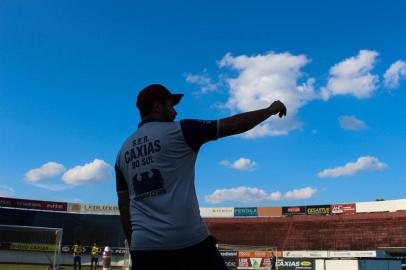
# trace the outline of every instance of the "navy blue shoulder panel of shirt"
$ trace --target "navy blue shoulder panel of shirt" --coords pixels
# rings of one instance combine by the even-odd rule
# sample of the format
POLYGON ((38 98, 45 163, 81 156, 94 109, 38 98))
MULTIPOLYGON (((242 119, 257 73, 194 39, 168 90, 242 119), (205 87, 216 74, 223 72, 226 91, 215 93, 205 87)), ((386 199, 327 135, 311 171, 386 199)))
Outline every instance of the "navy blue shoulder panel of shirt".
POLYGON ((127 183, 120 169, 116 163, 115 167, 116 179, 116 191, 118 192, 122 191, 126 191, 128 190, 127 183))
POLYGON ((212 140, 216 140, 218 137, 218 120, 195 120, 187 119, 185 120, 181 120, 180 123, 183 135, 188 145, 196 152, 198 152, 201 146, 205 143, 212 140))

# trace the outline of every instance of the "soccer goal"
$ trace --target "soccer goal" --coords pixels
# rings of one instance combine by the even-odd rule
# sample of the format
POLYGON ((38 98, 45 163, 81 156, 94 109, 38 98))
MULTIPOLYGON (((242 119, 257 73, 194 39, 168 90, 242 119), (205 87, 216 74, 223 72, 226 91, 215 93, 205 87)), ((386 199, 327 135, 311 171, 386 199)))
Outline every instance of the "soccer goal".
POLYGON ((24 263, 43 263, 49 265, 49 269, 59 269, 59 258, 61 247, 63 229, 59 228, 38 227, 11 225, 0 225, 0 243, 1 249, 8 251, 10 255, 9 262, 24 263), (12 261, 14 260, 20 260, 18 261, 12 261))

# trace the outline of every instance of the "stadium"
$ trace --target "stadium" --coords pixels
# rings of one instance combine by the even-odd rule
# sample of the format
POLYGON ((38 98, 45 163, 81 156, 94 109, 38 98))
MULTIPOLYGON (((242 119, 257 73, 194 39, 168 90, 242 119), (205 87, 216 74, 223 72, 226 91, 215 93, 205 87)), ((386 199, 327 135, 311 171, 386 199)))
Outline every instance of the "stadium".
MULTIPOLYGON (((328 270, 339 269, 343 270, 406 269, 406 199, 400 200, 349 203, 343 204, 290 206, 282 207, 249 207, 201 208, 200 212, 211 233, 217 238, 220 251, 230 269, 270 269, 270 260, 271 252, 277 255, 277 269, 282 270, 306 269, 311 270, 328 270)), ((83 244, 83 265, 90 265, 90 249, 94 242, 100 247, 111 246, 113 253, 112 264, 116 269, 125 268, 128 260, 118 209, 116 205, 98 205, 18 199, 1 197, 0 202, 0 269, 21 269, 15 267, 23 265, 39 265, 43 268, 23 268, 27 269, 44 269, 46 265, 67 269, 71 269, 72 262, 72 246, 78 240, 83 244)))

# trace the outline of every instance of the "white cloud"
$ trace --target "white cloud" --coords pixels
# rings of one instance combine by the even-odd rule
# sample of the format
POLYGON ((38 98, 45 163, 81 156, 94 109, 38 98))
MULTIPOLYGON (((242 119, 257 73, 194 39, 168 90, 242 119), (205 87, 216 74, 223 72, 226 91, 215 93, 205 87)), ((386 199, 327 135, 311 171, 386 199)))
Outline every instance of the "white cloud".
POLYGON ((390 88, 398 88, 400 79, 405 78, 406 78, 406 62, 401 60, 398 60, 391 65, 385 73, 384 76, 384 83, 385 87, 390 88))
POLYGON ((363 170, 373 171, 376 170, 382 170, 388 168, 388 165, 382 162, 380 162, 378 158, 371 156, 365 156, 357 159, 357 161, 348 163, 343 166, 338 167, 334 168, 326 169, 318 173, 318 177, 322 178, 329 177, 351 176, 363 170))
POLYGON ((318 97, 314 92, 314 78, 306 78, 301 70, 310 60, 304 55, 293 55, 289 53, 278 53, 270 52, 266 54, 250 56, 242 55, 234 57, 229 53, 224 56, 218 63, 221 68, 227 68, 239 71, 237 77, 226 79, 229 89, 229 98, 225 105, 229 109, 236 112, 242 112, 254 110, 261 108, 268 107, 273 101, 278 100, 282 101, 288 108, 288 116, 281 119, 273 117, 249 132, 245 134, 245 137, 253 138, 258 137, 287 135, 290 131, 300 128, 302 124, 295 117, 299 109, 311 100, 318 97))
POLYGON ((60 184, 52 184, 40 183, 36 182, 38 183, 33 183, 34 186, 48 190, 53 191, 61 191, 70 188, 71 186, 60 184))
POLYGON ((53 177, 61 174, 65 171, 65 167, 61 164, 54 162, 49 162, 47 163, 42 165, 40 168, 32 169, 25 173, 25 179, 30 182, 34 183, 39 181, 45 178, 53 177))
POLYGON ((0 197, 9 197, 13 196, 15 192, 14 193, 14 189, 8 186, 4 185, 0 185, 0 197))
POLYGON ((231 162, 227 160, 223 160, 219 163, 222 165, 229 168, 233 168, 239 170, 246 171, 250 171, 254 170, 257 166, 256 162, 251 160, 247 158, 243 158, 243 157, 239 159, 231 163, 231 162))
POLYGON ((92 162, 86 164, 82 166, 77 166, 73 168, 66 171, 62 178, 65 183, 71 185, 79 185, 91 182, 95 182, 109 179, 112 177, 112 173, 113 169, 111 165, 102 160, 96 159, 92 162))
POLYGON ((326 86, 327 87, 322 88, 322 98, 326 100, 335 95, 352 95, 360 99, 370 97, 377 88, 378 76, 374 75, 370 73, 374 66, 378 55, 377 51, 365 50, 360 50, 358 55, 347 59, 333 66, 330 70, 330 77, 326 86))
POLYGON ((310 187, 306 187, 301 189, 297 189, 289 191, 284 194, 278 191, 269 194, 262 189, 242 186, 237 188, 225 189, 219 189, 215 190, 212 194, 205 196, 206 202, 213 203, 219 203, 229 201, 233 202, 248 203, 273 202, 274 201, 289 200, 306 199, 310 198, 315 194, 317 190, 310 187))
POLYGON ((270 201, 276 201, 281 200, 282 196, 280 192, 276 192, 269 194, 263 190, 258 188, 245 187, 241 186, 236 188, 226 189, 218 189, 214 191, 211 195, 206 195, 205 200, 210 203, 219 203, 227 201, 232 201, 246 203, 254 203, 270 201))
POLYGON ((367 128, 366 124, 363 121, 358 119, 354 116, 341 116, 338 118, 341 128, 350 130, 357 131, 362 130, 367 128))
POLYGON ((295 189, 284 194, 284 198, 287 200, 292 200, 307 199, 313 197, 317 190, 313 188, 309 187, 304 187, 306 188, 296 189, 295 189))
POLYGON ((213 92, 218 90, 218 84, 213 82, 209 75, 208 75, 206 70, 204 70, 204 73, 199 75, 195 75, 189 73, 185 75, 186 82, 192 83, 197 85, 200 87, 200 91, 203 93, 213 92))
POLYGON ((283 119, 282 121, 275 121, 275 119, 271 119, 242 134, 238 135, 244 138, 252 139, 260 137, 269 136, 286 136, 291 131, 296 129, 300 129, 302 127, 302 123, 295 119, 291 117, 283 119))

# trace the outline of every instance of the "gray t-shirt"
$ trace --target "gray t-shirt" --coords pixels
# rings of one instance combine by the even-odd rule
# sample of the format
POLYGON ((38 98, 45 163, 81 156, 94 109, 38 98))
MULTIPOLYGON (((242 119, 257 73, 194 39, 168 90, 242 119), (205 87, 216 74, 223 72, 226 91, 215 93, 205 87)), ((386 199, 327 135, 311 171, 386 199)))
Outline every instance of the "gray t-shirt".
POLYGON ((131 250, 166 250, 177 249, 191 246, 203 240, 209 236, 208 230, 201 218, 194 185, 195 175, 195 162, 200 146, 206 142, 218 139, 218 121, 183 120, 179 122, 164 122, 152 121, 140 123, 137 130, 125 141, 118 154, 115 167, 116 175, 117 192, 128 192, 130 197, 130 212, 132 228, 131 250))

